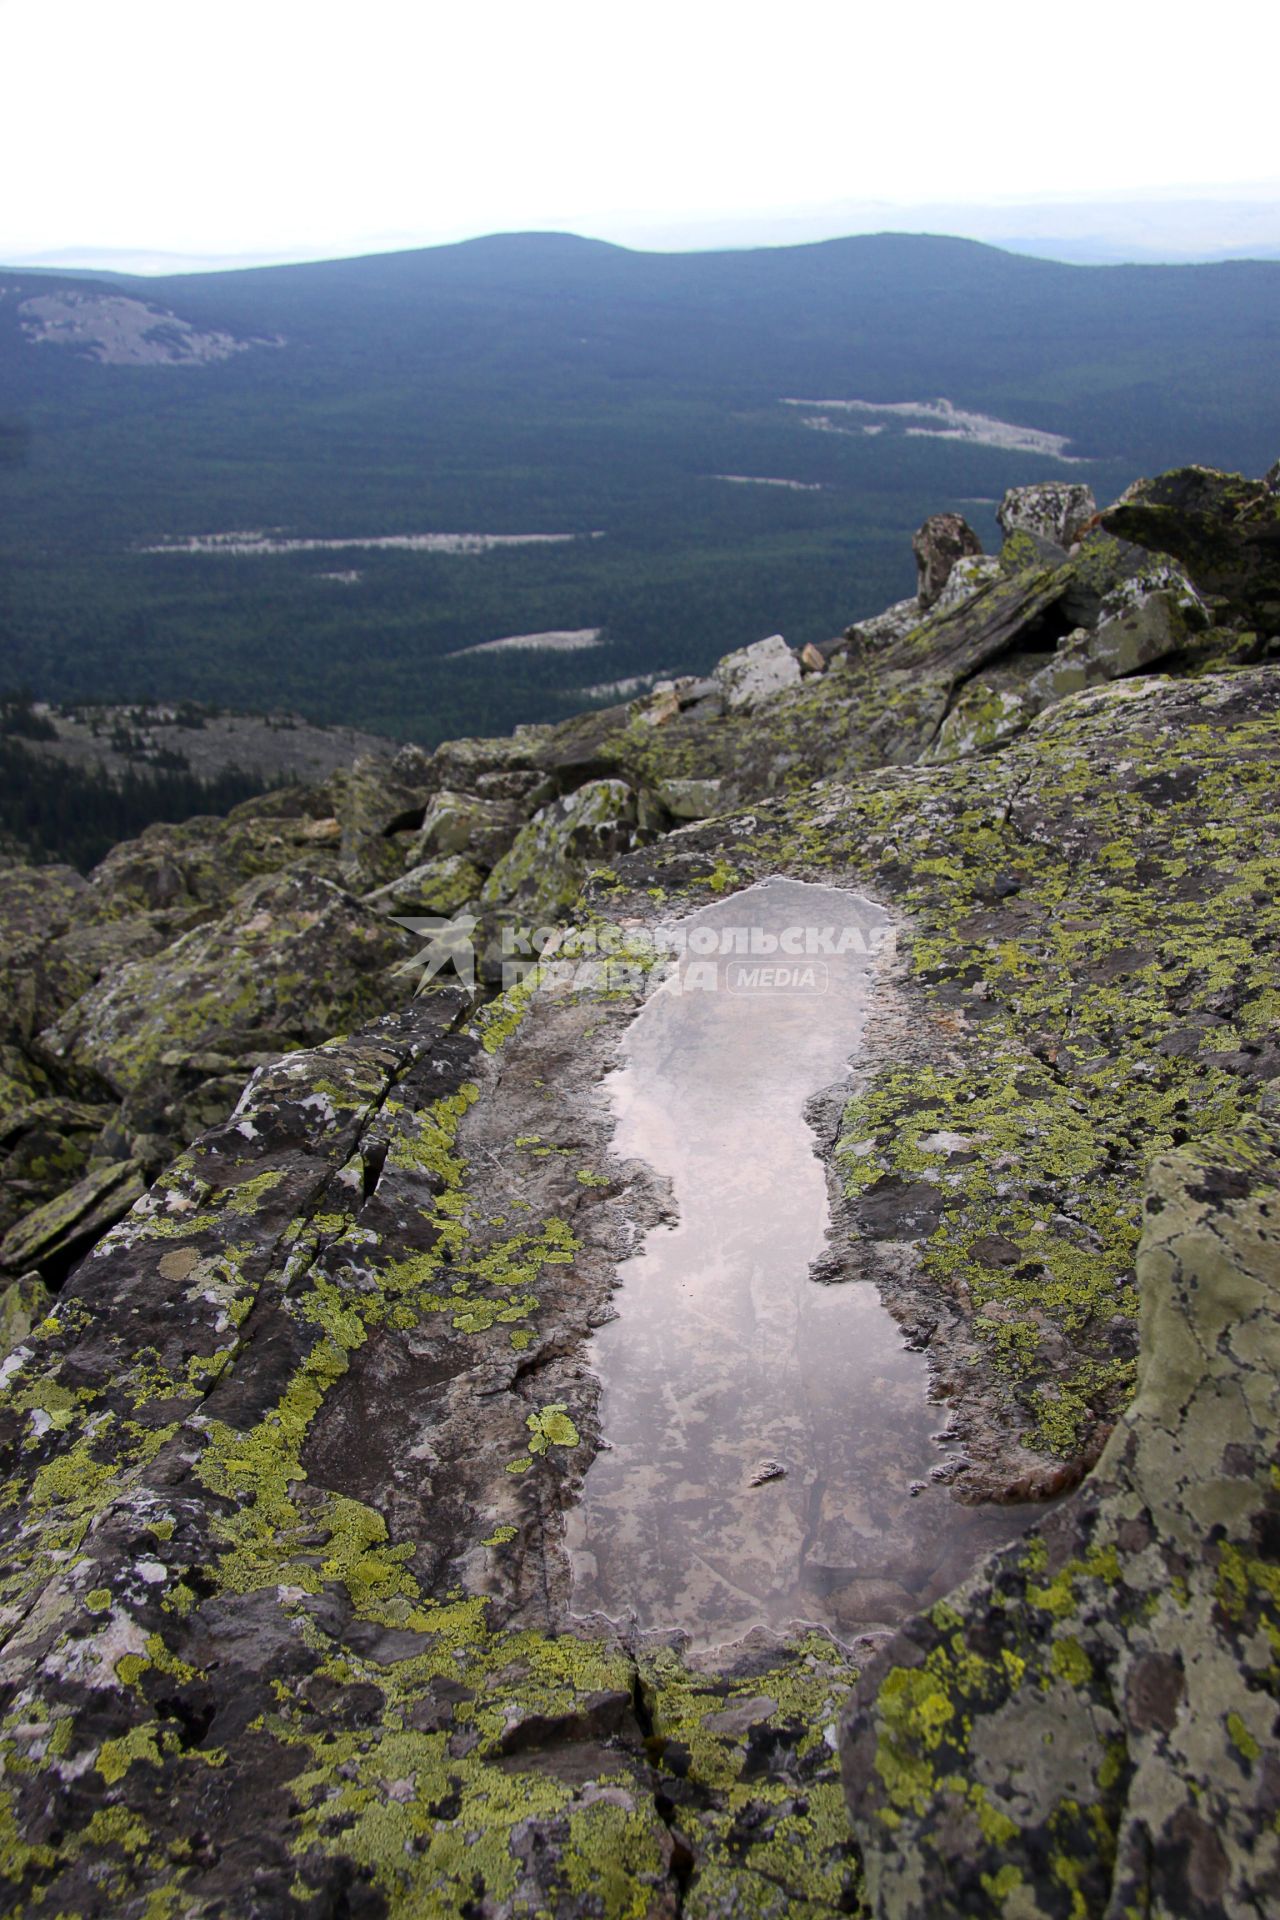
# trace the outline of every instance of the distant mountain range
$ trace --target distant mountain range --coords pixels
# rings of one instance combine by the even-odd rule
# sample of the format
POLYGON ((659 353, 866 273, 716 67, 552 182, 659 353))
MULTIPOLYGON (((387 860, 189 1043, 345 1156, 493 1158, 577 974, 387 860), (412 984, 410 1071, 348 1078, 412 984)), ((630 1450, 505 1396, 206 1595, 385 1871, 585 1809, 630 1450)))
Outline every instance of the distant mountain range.
MULTIPOLYGON (((1076 201, 1062 199, 982 204, 947 202, 911 205, 850 200, 765 212, 658 218, 635 215, 602 222, 591 230, 597 238, 643 249, 680 252, 801 245, 847 236, 885 233, 953 236, 1071 264, 1179 264, 1280 257, 1280 185, 1280 181, 1226 189, 1180 189, 1139 198, 1118 196, 1076 201)), ((69 247, 9 257, 9 265, 48 270, 158 275, 228 270, 421 249, 475 236, 446 232, 350 234, 327 248, 283 249, 269 255, 178 253, 138 248, 69 247)))
POLYGON ((910 532, 928 512, 953 505, 990 538, 994 503, 1006 486, 1065 473, 1111 495, 1140 474, 1188 460, 1260 472, 1280 453, 1280 397, 1275 380, 1280 263, 1087 268, 1023 257, 964 240, 885 234, 797 247, 651 255, 563 235, 522 234, 373 258, 165 278, 0 271, 0 634, 7 677, 51 698, 187 698, 275 708, 431 739, 556 715, 662 670, 699 669, 734 645, 780 629, 795 643, 821 638, 911 588, 910 532))

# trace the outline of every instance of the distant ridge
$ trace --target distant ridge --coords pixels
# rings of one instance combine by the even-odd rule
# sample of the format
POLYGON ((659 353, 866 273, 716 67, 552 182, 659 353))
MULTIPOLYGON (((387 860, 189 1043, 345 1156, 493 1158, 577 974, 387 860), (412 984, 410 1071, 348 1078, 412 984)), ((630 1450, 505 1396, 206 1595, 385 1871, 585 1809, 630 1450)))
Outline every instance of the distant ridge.
MULTIPOLYGON (((760 214, 714 216, 700 220, 608 222, 595 236, 633 250, 682 253, 780 248, 882 232, 952 235, 1067 264, 1204 264, 1231 259, 1273 259, 1280 255, 1280 184, 1280 180, 1204 190, 1191 189, 1074 201, 1059 199, 996 204, 840 202, 760 214)), ((244 255, 206 254, 190 249, 72 246, 18 255, 10 265, 36 269, 169 275, 364 257, 432 248, 465 240, 466 236, 445 233, 337 235, 329 246, 296 246, 244 255)))

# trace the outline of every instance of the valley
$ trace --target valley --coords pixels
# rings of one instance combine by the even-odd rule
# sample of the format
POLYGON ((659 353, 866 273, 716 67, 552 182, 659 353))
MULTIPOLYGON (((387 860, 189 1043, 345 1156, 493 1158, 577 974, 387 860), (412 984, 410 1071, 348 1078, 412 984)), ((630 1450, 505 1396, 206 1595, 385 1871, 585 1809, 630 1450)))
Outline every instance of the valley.
POLYGON ((412 253, 163 279, 5 272, 0 277, 0 640, 4 682, 50 700, 229 702, 424 742, 567 716, 647 674, 706 671, 725 650, 780 630, 794 647, 824 641, 912 589, 903 540, 931 511, 963 510, 990 550, 999 542, 991 506, 1007 488, 1072 473, 1104 500, 1176 459, 1262 471, 1280 440, 1274 373, 1280 262, 1165 268, 1074 268, 952 239, 890 234, 741 253, 645 254, 561 234, 510 234, 412 253), (492 647, 505 636, 599 631, 590 675, 561 647, 492 647))

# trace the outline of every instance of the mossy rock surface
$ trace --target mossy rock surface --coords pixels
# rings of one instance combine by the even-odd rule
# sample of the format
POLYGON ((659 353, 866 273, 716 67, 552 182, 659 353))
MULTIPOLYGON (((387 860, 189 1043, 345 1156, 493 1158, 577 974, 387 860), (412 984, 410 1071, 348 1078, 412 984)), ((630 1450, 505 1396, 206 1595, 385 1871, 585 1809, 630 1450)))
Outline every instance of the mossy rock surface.
POLYGON ((1275 1734, 1280 1705, 1280 1581, 1275 1546, 1280 1507, 1275 1464, 1280 1438, 1280 1104, 1231 1134, 1155 1161, 1137 1265, 1144 1304, 1139 1388, 1084 1492, 895 1639, 863 1678, 843 1731, 844 1777, 877 1912, 887 1916, 1121 1914, 1226 1916, 1270 1910, 1280 1887, 1280 1843, 1275 1824, 1275 1734))
POLYGON ((1271 880, 1280 856, 1280 672, 1260 669, 1187 681, 1151 677, 1080 694, 1053 707, 1003 751, 942 767, 891 769, 694 825, 618 865, 626 893, 608 897, 610 913, 640 912, 656 890, 670 914, 716 881, 736 887, 774 872, 856 886, 901 915, 897 976, 913 1012, 905 1022, 871 1025, 872 1066, 839 1122, 832 1177, 847 1241, 930 1351, 970 1461, 964 1488, 986 1498, 1063 1485, 1086 1468, 1131 1392, 1137 1344, 1134 1268, 1144 1171, 1155 1154, 1240 1123, 1280 1071, 1280 908, 1271 880))
POLYGON ((0 868, 3 1225, 18 1284, 6 1295, 0 1438, 12 1470, 0 1503, 0 1887, 20 1915, 564 1916, 564 1920, 912 1913, 1233 1915, 1274 1905, 1275 1519, 1275 1081, 1280 1075, 1280 667, 1270 666, 1270 487, 1195 471, 1146 485, 1066 560, 1029 535, 922 619, 908 606, 843 642, 827 670, 733 711, 703 682, 550 727, 379 760, 117 848, 87 882, 63 870, 0 868), (1041 1528, 911 1625, 860 1688, 839 1777, 837 1726, 867 1650, 756 1637, 699 1665, 667 1639, 575 1623, 560 1524, 602 1439, 599 1386, 584 1357, 623 1260, 668 1204, 644 1167, 615 1163, 606 1081, 645 984, 629 948, 642 930, 776 874, 860 889, 896 926, 856 1080, 814 1107, 833 1211, 826 1281, 877 1281, 946 1402, 957 1499, 1063 1500, 1041 1528), (617 985, 523 987, 483 1008, 447 985, 411 1003, 397 966, 415 947, 387 918, 403 887, 443 915, 485 893, 481 940, 512 920, 607 930, 623 963, 617 985), (1162 617, 1125 647, 1106 641, 1123 599, 1179 590, 1139 541, 1168 545, 1210 602, 1214 625, 1162 617), (434 795, 473 809, 466 843, 422 863, 417 836, 434 795), (670 833, 682 795, 703 818, 670 833))
POLYGON ((1272 634, 1280 631, 1280 495, 1266 482, 1195 466, 1175 470, 1138 484, 1102 515, 1103 526, 1123 539, 1176 557, 1183 563, 1201 591, 1215 600, 1231 621, 1272 634))
POLYGON ((305 871, 263 877, 241 889, 217 918, 203 921, 153 957, 131 962, 86 992, 45 1039, 51 1053, 99 1074, 122 1096, 145 1086, 153 1096, 192 1062, 215 1054, 228 1069, 245 1053, 313 1043, 368 1019, 402 995, 389 970, 411 950, 410 937, 330 882, 305 871))
POLYGON ((578 1179, 583 1156, 603 1155, 612 1123, 598 1085, 626 1007, 561 1003, 471 1024, 464 996, 443 992, 344 1041, 259 1071, 235 1119, 200 1140, 95 1251, 14 1351, 0 1402, 0 1438, 17 1464, 0 1517, 4 1543, 4 1875, 9 1911, 133 1915, 238 1911, 247 1883, 265 1911, 591 1916, 857 1913, 861 1879, 835 1767, 835 1725, 857 1665, 826 1639, 745 1648, 724 1672, 690 1670, 674 1650, 567 1632, 567 1576, 546 1518, 570 1496, 599 1437, 595 1384, 573 1357, 627 1235, 661 1209, 636 1183, 578 1179), (543 1070, 556 1059, 580 1104, 548 1113, 543 1070))

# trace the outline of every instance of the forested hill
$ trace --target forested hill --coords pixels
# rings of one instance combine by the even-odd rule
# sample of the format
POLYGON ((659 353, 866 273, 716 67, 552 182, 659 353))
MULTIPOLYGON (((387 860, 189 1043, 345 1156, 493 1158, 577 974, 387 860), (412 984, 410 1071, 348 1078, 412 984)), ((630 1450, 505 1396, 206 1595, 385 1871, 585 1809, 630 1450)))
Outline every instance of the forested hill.
POLYGON ((560 235, 516 235, 360 260, 158 280, 0 272, 0 632, 10 680, 51 698, 178 697, 277 706, 431 739, 565 713, 633 676, 704 666, 728 648, 778 628, 795 644, 824 637, 912 587, 903 536, 939 505, 954 506, 993 538, 990 503, 1008 486, 1053 476, 1087 479, 1101 498, 1179 458, 1257 473, 1280 451, 1280 392, 1275 381, 1280 262, 1167 268, 1073 268, 951 239, 888 235, 741 253, 654 256, 560 235), (498 546, 331 545, 425 535, 501 536, 498 546), (231 532, 257 536, 247 550, 144 551, 231 532), (491 640, 551 633, 570 639, 489 651, 491 640), (574 537, 513 545, 530 533, 574 537))

